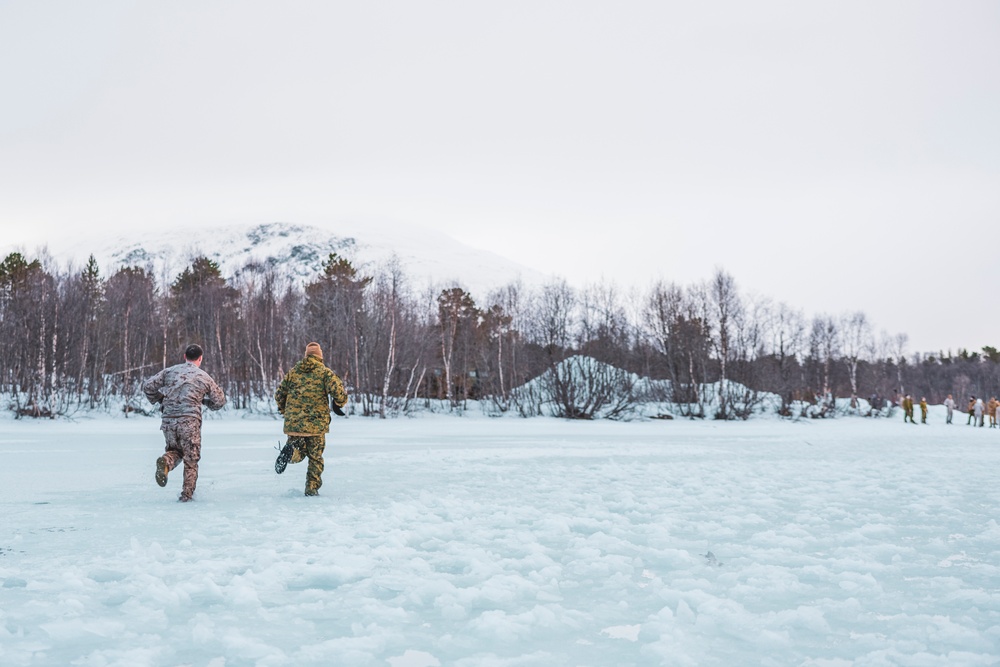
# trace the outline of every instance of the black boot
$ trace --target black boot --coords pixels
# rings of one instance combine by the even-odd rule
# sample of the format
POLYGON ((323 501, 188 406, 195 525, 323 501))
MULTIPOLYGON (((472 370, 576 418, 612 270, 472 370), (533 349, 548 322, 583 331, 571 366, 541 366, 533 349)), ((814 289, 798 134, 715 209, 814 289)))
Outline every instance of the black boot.
POLYGON ((165 457, 159 457, 156 461, 155 479, 157 484, 161 487, 164 487, 167 483, 168 469, 165 457))
POLYGON ((275 462, 275 472, 278 474, 282 474, 286 468, 292 457, 293 453, 293 444, 286 444, 281 450, 275 462))

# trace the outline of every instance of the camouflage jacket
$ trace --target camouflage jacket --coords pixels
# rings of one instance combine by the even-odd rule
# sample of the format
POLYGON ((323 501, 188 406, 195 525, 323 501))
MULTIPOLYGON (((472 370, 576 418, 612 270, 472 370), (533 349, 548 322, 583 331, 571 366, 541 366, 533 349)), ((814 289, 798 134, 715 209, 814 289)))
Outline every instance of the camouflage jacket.
POLYGON ((329 432, 331 401, 338 409, 347 403, 347 393, 340 378, 317 357, 309 356, 299 362, 287 373, 275 392, 275 398, 279 412, 284 416, 284 432, 289 435, 318 435, 329 432))
POLYGON ((166 368, 145 381, 141 387, 150 403, 160 404, 163 419, 186 418, 194 418, 201 422, 203 404, 213 410, 219 410, 225 405, 226 399, 222 390, 210 376, 193 363, 187 362, 166 368))

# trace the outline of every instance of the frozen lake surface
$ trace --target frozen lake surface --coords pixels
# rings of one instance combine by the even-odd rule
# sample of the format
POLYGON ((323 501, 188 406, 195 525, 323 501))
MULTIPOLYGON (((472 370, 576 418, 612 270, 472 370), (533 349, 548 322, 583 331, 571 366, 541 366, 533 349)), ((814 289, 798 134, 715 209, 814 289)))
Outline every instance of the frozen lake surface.
POLYGON ((201 473, 194 503, 179 504, 180 468, 164 490, 153 481, 154 461, 164 448, 157 419, 103 417, 69 422, 0 420, 0 665, 171 666, 388 665, 392 667, 497 666, 759 665, 818 667, 1000 665, 1000 430, 946 424, 934 411, 927 426, 858 418, 791 423, 768 419, 737 423, 666 421, 624 423, 433 416, 396 420, 336 419, 329 437, 321 497, 303 497, 305 464, 293 465, 280 477, 272 469, 282 423, 230 415, 205 422, 201 473))

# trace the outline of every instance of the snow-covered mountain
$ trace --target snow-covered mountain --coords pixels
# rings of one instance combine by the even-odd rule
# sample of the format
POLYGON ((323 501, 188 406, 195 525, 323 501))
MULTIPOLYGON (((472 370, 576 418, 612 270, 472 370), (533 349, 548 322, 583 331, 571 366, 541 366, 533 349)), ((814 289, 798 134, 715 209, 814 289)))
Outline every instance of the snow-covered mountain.
POLYGON ((375 271, 395 257, 414 288, 458 285, 479 296, 518 279, 529 285, 544 282, 549 276, 488 251, 467 246, 438 231, 386 223, 342 224, 323 227, 281 222, 264 224, 234 225, 209 228, 175 228, 160 232, 137 231, 133 234, 112 234, 102 237, 91 232, 83 239, 69 237, 47 240, 45 246, 52 258, 61 264, 71 263, 79 268, 93 254, 103 274, 108 275, 123 266, 151 267, 159 275, 170 276, 180 272, 196 256, 205 256, 217 262, 226 276, 236 276, 251 262, 266 266, 277 265, 297 280, 308 281, 321 271, 323 263, 332 252, 349 259, 362 271, 375 271))

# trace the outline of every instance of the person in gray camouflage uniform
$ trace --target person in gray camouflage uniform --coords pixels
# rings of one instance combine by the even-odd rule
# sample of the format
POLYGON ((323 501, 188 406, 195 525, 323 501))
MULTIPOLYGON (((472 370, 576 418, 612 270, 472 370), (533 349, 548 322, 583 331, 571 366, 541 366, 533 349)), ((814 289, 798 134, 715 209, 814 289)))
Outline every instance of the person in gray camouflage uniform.
POLYGON ((206 372, 200 369, 203 356, 202 347, 192 343, 185 351, 185 362, 166 368, 145 381, 141 387, 150 403, 161 405, 161 427, 165 440, 165 453, 156 460, 155 480, 163 488, 167 482, 167 476, 181 461, 184 465, 182 490, 178 500, 185 502, 192 500, 197 480, 201 449, 202 404, 213 410, 219 410, 224 406, 226 399, 222 390, 206 372))
POLYGON ((287 436, 286 444, 278 455, 275 465, 275 472, 281 475, 289 462, 296 463, 308 457, 308 466, 306 475, 305 496, 316 496, 322 484, 321 478, 324 467, 325 434, 329 431, 331 409, 341 416, 348 397, 342 381, 333 371, 324 365, 322 351, 318 343, 312 342, 307 345, 304 358, 287 373, 274 394, 278 409, 284 418, 284 432, 287 436))

